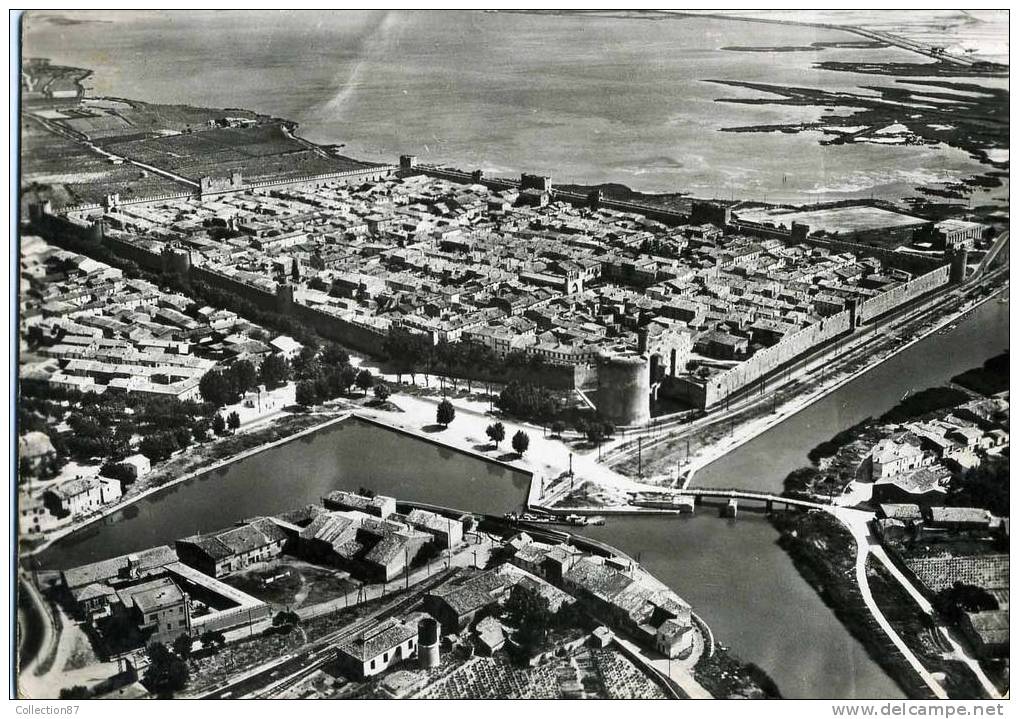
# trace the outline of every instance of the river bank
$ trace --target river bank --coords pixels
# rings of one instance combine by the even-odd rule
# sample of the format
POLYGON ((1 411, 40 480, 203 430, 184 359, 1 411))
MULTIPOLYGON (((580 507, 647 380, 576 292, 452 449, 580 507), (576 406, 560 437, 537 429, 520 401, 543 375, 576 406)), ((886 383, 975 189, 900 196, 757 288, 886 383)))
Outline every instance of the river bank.
MULTIPOLYGON (((287 427, 280 428, 281 422, 259 430, 249 435, 236 435, 226 438, 222 442, 239 439, 251 441, 254 437, 255 446, 219 459, 212 459, 201 451, 222 449, 218 442, 209 447, 202 446, 168 461, 171 465, 175 462, 191 463, 192 469, 172 479, 152 485, 136 493, 127 495, 124 500, 106 506, 99 512, 47 534, 41 543, 19 553, 23 558, 40 554, 56 542, 156 494, 200 476, 220 470, 230 465, 287 443, 315 433, 347 418, 351 412, 344 412, 338 415, 331 416, 319 422, 265 442, 257 442, 260 437, 276 435, 281 431, 286 432, 287 427)), ((168 467, 164 466, 154 470, 153 475, 167 473, 168 467)), ((297 415, 289 419, 308 420, 308 415, 297 415)))
POLYGON ((869 655, 885 669, 911 698, 920 699, 942 698, 973 699, 986 697, 981 684, 964 662, 945 658, 944 646, 936 641, 937 625, 931 618, 916 612, 914 604, 904 588, 858 544, 862 540, 833 514, 816 511, 807 513, 772 513, 767 519, 780 533, 779 546, 788 553, 803 578, 807 581, 847 628, 866 648, 869 655), (900 638, 901 644, 889 641, 889 629, 900 638), (866 587, 853 580, 854 572, 859 579, 861 572, 866 582, 866 587), (872 608, 865 602, 864 591, 872 598, 872 608), (856 566, 862 551, 864 558, 863 567, 856 566), (913 655, 905 658, 901 651, 907 651, 913 655), (931 692, 932 688, 941 690, 936 695, 931 692), (887 624, 879 627, 878 618, 887 624))
POLYGON ((855 564, 856 540, 834 517, 821 511, 805 514, 774 513, 767 519, 780 533, 779 546, 789 555, 800 574, 814 589, 843 625, 863 644, 869 656, 887 671, 911 699, 931 699, 936 698, 917 677, 911 666, 898 654, 895 647, 883 634, 863 601, 860 589, 852 579, 855 564))

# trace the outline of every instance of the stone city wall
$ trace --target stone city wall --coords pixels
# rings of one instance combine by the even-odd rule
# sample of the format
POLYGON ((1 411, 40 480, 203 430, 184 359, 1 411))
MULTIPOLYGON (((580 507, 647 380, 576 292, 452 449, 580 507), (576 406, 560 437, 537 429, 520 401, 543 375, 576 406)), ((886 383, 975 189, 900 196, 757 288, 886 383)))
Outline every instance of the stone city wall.
POLYGON ((851 329, 850 312, 846 310, 837 314, 810 325, 786 337, 777 344, 759 351, 745 361, 728 370, 708 379, 705 397, 705 406, 710 407, 725 399, 729 395, 752 384, 781 366, 793 360, 818 345, 847 332, 851 329))
POLYGON ((866 323, 875 319, 907 302, 942 286, 949 282, 950 265, 943 265, 932 271, 917 277, 890 290, 875 296, 861 303, 858 315, 860 323, 866 323))

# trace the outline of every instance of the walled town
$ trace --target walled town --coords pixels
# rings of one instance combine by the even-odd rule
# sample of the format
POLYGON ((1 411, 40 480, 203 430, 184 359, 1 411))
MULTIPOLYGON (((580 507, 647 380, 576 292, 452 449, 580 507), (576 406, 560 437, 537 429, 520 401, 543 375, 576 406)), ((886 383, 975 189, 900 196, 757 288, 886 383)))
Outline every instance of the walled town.
MULTIPOLYGON (((912 300, 965 276, 968 261, 988 248, 985 226, 961 221, 930 222, 870 207, 799 213, 788 224, 741 221, 730 208, 698 202, 680 224, 590 203, 553 202, 551 180, 527 175, 501 192, 479 183, 452 183, 446 171, 417 173, 414 159, 406 156, 402 173, 373 168, 349 177, 249 190, 235 173, 235 187, 184 200, 122 204, 112 195, 103 207, 65 210, 60 217, 143 266, 199 279, 233 291, 264 307, 293 313, 325 336, 362 351, 380 353, 386 336, 400 333, 427 338, 428 343, 471 343, 485 347, 500 359, 516 353, 543 363, 561 386, 587 392, 602 414, 618 425, 640 425, 650 420, 649 397, 669 397, 706 409, 750 388, 774 369, 864 324, 872 324, 912 300), (825 229, 815 233, 807 223, 816 215, 825 229), (893 233, 906 220, 909 233, 893 233)), ((201 319, 174 315, 179 335, 201 319)), ((101 370, 75 365, 70 374, 95 377, 101 370)), ((62 362, 83 357, 60 348, 52 352, 62 362)), ((47 207, 36 207, 40 223, 52 218, 47 207)), ((105 317, 106 307, 82 310, 105 317)))
MULTIPOLYGON (((798 207, 691 198, 667 207, 556 187, 550 177, 525 174, 513 179, 428 165, 407 154, 395 165, 361 162, 296 137, 294 123, 253 113, 83 97, 80 70, 38 62, 29 66, 24 131, 31 138, 20 242, 18 520, 25 561, 20 585, 52 627, 49 656, 31 666, 58 659, 84 696, 289 697, 765 697, 778 693, 764 672, 729 653, 685 600, 621 550, 548 525, 593 526, 592 514, 681 515, 707 500, 734 520, 742 502, 789 509, 776 524, 821 516, 846 532, 830 555, 856 551, 908 569, 926 619, 950 618, 941 648, 956 652, 951 673, 916 672, 926 683, 917 696, 975 696, 950 682, 970 671, 991 698, 1007 683, 1007 504, 987 506, 1008 466, 1008 393, 978 389, 927 412, 872 421, 836 443, 785 493, 690 488, 694 468, 646 478, 641 468, 663 417, 669 432, 714 430, 754 402, 783 419, 765 395, 814 371, 839 353, 903 335, 945 305, 961 313, 1006 283, 1007 233, 980 218, 923 218, 883 201, 798 207), (118 557, 29 575, 30 562, 71 532, 163 488, 277 444, 366 406, 382 424, 467 455, 531 471, 523 515, 492 516, 399 500, 364 489, 326 493, 319 503, 201 531, 118 557), (638 469, 626 476, 601 460, 602 441, 613 462, 635 454, 638 469), (537 412, 525 404, 549 389, 560 412, 537 412), (962 479, 990 490, 961 496, 952 487, 962 479), (426 402, 389 403, 396 391, 426 402), (446 433, 458 410, 467 429, 446 433), (957 629, 980 664, 954 642, 957 629), (81 172, 55 174, 70 162, 81 172)), ((869 606, 891 643, 897 631, 869 606)))

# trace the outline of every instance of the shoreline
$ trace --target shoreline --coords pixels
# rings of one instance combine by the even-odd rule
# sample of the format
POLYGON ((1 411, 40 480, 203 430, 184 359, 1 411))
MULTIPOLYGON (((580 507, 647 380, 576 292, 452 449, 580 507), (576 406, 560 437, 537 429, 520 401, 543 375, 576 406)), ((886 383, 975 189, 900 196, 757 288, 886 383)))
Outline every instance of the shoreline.
POLYGON ((128 500, 111 505, 81 522, 60 529, 48 536, 44 543, 28 551, 18 554, 22 558, 32 557, 41 553, 57 542, 85 528, 154 494, 210 472, 216 471, 236 462, 242 461, 260 453, 324 429, 347 419, 355 413, 351 410, 346 410, 341 414, 287 436, 259 445, 222 459, 163 483, 149 488, 128 500))
POLYGON ((380 417, 365 414, 355 411, 351 411, 351 416, 355 418, 385 429, 450 450, 456 451, 476 459, 482 460, 527 475, 532 484, 537 474, 516 464, 491 457, 472 449, 463 448, 431 436, 427 433, 385 421, 380 417))
MULTIPOLYGON (((805 520, 769 517, 766 521, 778 532, 777 546, 789 558, 798 574, 832 612, 837 620, 860 644, 866 653, 887 675, 909 699, 919 699, 931 701, 936 699, 922 682, 916 680, 916 674, 891 642, 880 631, 866 606, 860 589, 850 577, 838 577, 839 562, 850 565, 854 560, 855 552, 848 552, 845 546, 838 550, 847 554, 833 556, 819 551, 808 539, 815 535, 804 533, 798 535, 797 531, 805 520)), ((849 534, 848 528, 836 516, 829 514, 827 533, 832 535, 842 532, 849 534)))

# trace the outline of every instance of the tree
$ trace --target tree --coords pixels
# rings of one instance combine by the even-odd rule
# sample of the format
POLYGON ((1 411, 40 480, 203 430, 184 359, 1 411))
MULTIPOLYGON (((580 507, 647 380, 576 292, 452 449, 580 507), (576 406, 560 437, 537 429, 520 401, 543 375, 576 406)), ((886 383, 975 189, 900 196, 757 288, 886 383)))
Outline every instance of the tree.
POLYGON ((227 425, 231 431, 236 431, 240 426, 241 422, 238 413, 235 411, 229 414, 227 418, 227 425))
POLYGON ((62 688, 59 693, 59 699, 64 700, 73 700, 88 699, 92 696, 91 692, 86 686, 80 685, 74 685, 74 686, 62 688))
POLYGON ((255 387, 258 376, 253 364, 247 360, 238 360, 231 365, 225 373, 235 395, 241 395, 255 387))
POLYGON ((932 604, 940 613, 953 623, 959 623, 965 612, 977 612, 999 609, 998 601, 988 592, 981 587, 956 581, 951 588, 944 589, 937 593, 932 604))
POLYGON ((586 426, 586 435, 589 442, 593 445, 598 445, 604 440, 604 429, 601 423, 593 422, 586 426))
POLYGON ((558 404, 554 396, 547 389, 530 384, 512 381, 502 390, 496 403, 499 408, 508 414, 525 419, 531 419, 546 420, 551 418, 558 412, 558 404))
POLYGON ((107 463, 100 469, 100 475, 118 480, 125 485, 133 483, 136 478, 136 470, 132 465, 121 463, 107 463))
POLYGON ((199 385, 199 389, 203 400, 211 403, 219 407, 232 403, 237 399, 233 392, 231 383, 221 371, 213 369, 202 376, 199 385))
POLYGON ((188 447, 192 443, 193 437, 192 430, 188 427, 178 427, 172 431, 173 436, 178 447, 182 449, 188 447))
POLYGON ((551 432, 553 436, 561 436, 565 430, 566 426, 564 422, 560 420, 556 420, 551 423, 550 428, 551 432))
POLYGON ((448 399, 443 399, 438 406, 436 412, 436 421, 448 428, 448 426, 455 418, 455 409, 452 404, 448 399))
POLYGON ((295 398, 297 403, 303 406, 308 407, 315 405, 320 401, 315 383, 310 381, 301 381, 296 385, 295 398))
POLYGON ((186 687, 190 678, 187 664, 179 657, 171 653, 164 643, 156 642, 149 645, 147 649, 149 665, 144 674, 143 681, 147 688, 159 697, 164 698, 172 697, 173 693, 181 690, 186 687))
POLYGON ((206 441, 208 437, 209 425, 207 420, 201 419, 203 420, 198 421, 193 424, 191 429, 194 441, 198 442, 202 442, 206 441))
POLYGON ((516 432, 513 436, 512 441, 512 447, 517 454, 521 456, 526 452, 529 446, 529 436, 521 430, 516 432))
POLYGON ((273 617, 272 624, 272 629, 277 632, 283 634, 287 634, 300 623, 300 616, 294 612, 290 611, 280 611, 273 617))
POLYGON ((205 631, 200 637, 199 641, 204 649, 211 652, 217 652, 225 645, 226 641, 224 634, 219 631, 205 631))
POLYGON ((338 377, 343 392, 348 392, 350 388, 355 382, 358 375, 358 371, 350 365, 345 365, 341 370, 338 377))
POLYGON ((214 432, 218 435, 223 435, 226 431, 226 424, 222 415, 218 413, 213 416, 212 425, 211 425, 214 432))
POLYGON ((505 439, 505 427, 501 422, 497 422, 486 427, 486 434, 494 443, 497 448, 501 441, 505 439))
POLYGON ((349 355, 341 346, 334 344, 329 344, 324 349, 320 358, 324 364, 339 367, 349 363, 349 355))
POLYGON ((953 506, 963 506, 984 508, 999 516, 1009 516, 1009 499, 1010 493, 1009 470, 1009 458, 988 456, 976 467, 964 471, 952 479, 949 486, 948 503, 953 506))
POLYGON ((379 383, 374 386, 374 396, 380 401, 385 403, 391 395, 391 391, 388 385, 384 383, 379 383))
POLYGON ((517 584, 512 589, 505 605, 508 622, 518 628, 514 638, 525 654, 531 656, 543 650, 546 645, 549 632, 553 626, 554 618, 547 599, 521 584, 517 584))
POLYGON ((796 495, 809 494, 813 491, 816 484, 821 477, 821 473, 814 467, 807 466, 796 469, 789 473, 783 483, 783 490, 790 495, 796 495))
POLYGON ((164 431, 155 433, 143 439, 139 445, 139 450, 143 454, 151 461, 155 462, 167 459, 178 449, 178 445, 173 433, 164 431))
POLYGON ((292 361, 291 368, 295 379, 312 379, 318 375, 321 370, 317 357, 317 350, 313 347, 309 345, 304 345, 297 357, 292 361))
POLYGON ((374 384, 374 378, 370 371, 366 369, 362 369, 357 374, 355 380, 357 387, 363 390, 365 397, 367 394, 367 390, 371 388, 374 384))
POLYGON ((172 643, 173 652, 182 660, 187 661, 190 657, 192 653, 193 641, 189 634, 182 634, 174 639, 172 643))
POLYGON ((263 360, 259 373, 261 382, 270 390, 278 387, 286 383, 289 377, 290 368, 287 362, 282 356, 276 355, 270 355, 263 360))

